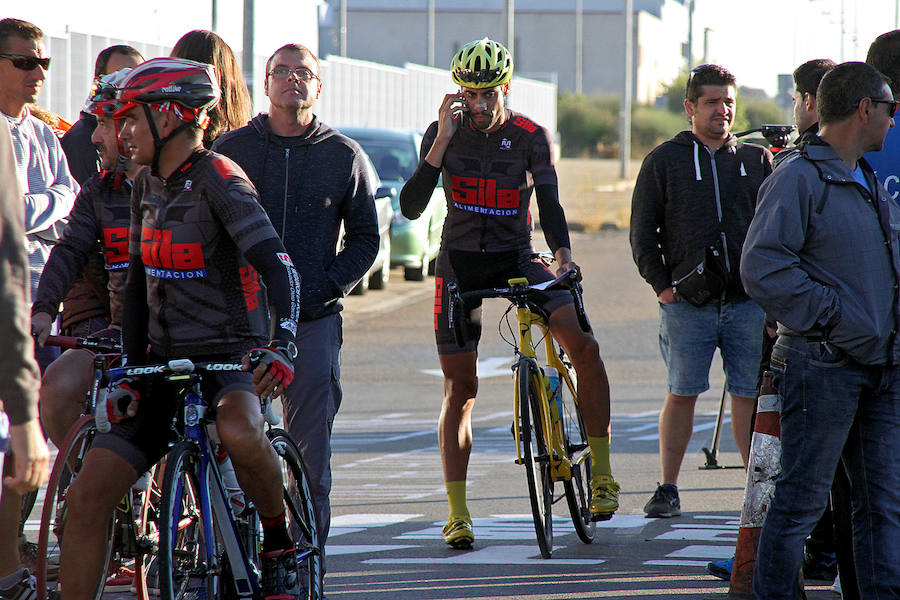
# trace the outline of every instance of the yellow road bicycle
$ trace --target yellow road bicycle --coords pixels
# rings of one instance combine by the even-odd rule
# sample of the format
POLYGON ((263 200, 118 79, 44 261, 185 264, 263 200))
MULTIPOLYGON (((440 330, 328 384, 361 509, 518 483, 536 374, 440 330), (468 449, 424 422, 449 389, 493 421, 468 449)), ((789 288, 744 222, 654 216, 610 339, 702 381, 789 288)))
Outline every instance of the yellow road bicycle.
POLYGON ((562 349, 550 334, 548 323, 550 317, 537 305, 539 294, 550 290, 567 289, 572 293, 579 322, 584 331, 590 330, 584 310, 579 273, 572 269, 551 281, 530 286, 525 278, 509 279, 509 287, 460 292, 455 283, 448 284, 449 316, 458 345, 464 346, 466 339, 466 302, 486 298, 505 298, 511 302, 500 321, 507 324, 509 336, 501 329, 501 336, 514 350, 514 418, 512 431, 516 444, 516 464, 524 464, 537 540, 542 557, 550 559, 552 551, 552 506, 565 496, 576 533, 585 544, 591 543, 596 530, 589 509, 591 497, 591 459, 587 433, 577 400, 575 371, 562 349), (554 483, 562 483, 563 493, 557 496, 554 492, 554 483), (517 330, 513 330, 510 315, 515 308, 517 330), (543 361, 539 363, 539 348, 543 340, 543 361), (537 327, 538 337, 532 335, 532 327, 537 327))

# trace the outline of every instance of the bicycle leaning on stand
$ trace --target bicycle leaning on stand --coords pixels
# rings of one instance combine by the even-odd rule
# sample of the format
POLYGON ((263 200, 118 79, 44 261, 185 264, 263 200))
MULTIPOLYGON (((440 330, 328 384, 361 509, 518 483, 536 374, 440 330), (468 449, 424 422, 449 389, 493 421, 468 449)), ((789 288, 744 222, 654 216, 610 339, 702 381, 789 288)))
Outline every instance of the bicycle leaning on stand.
POLYGON ((465 346, 465 302, 486 298, 506 298, 511 304, 499 321, 508 326, 508 336, 501 330, 501 337, 514 349, 514 417, 512 431, 516 445, 516 463, 525 466, 528 487, 537 540, 542 557, 550 559, 552 550, 552 505, 565 497, 577 536, 587 545, 592 542, 596 528, 589 510, 591 495, 591 458, 586 428, 578 405, 576 375, 570 362, 549 331, 549 316, 537 303, 536 294, 554 289, 568 289, 573 297, 579 324, 584 331, 590 330, 584 310, 579 272, 571 269, 551 281, 532 285, 524 278, 509 279, 509 287, 459 292, 456 283, 448 283, 449 315, 457 344, 465 346), (538 349, 542 339, 544 348, 544 367, 538 364, 538 349), (563 494, 554 496, 554 485, 557 481, 563 484, 563 494), (517 329, 513 331, 509 315, 514 307, 517 329), (537 327, 539 338, 532 337, 532 327, 537 327))

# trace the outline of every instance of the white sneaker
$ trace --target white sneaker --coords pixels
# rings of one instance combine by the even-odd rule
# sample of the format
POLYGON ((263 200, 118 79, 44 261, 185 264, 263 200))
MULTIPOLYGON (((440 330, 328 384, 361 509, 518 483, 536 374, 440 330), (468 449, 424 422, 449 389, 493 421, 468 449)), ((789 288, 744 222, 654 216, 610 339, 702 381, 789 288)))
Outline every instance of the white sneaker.
POLYGON ((39 596, 37 592, 37 581, 27 568, 22 568, 4 579, 14 581, 10 584, 0 583, 0 597, 4 600, 39 600, 39 596), (7 584, 10 587, 2 587, 7 584))
POLYGON ((842 594, 840 578, 839 574, 837 575, 835 579, 833 584, 831 587, 831 591, 832 591, 836 593, 842 597, 842 594))

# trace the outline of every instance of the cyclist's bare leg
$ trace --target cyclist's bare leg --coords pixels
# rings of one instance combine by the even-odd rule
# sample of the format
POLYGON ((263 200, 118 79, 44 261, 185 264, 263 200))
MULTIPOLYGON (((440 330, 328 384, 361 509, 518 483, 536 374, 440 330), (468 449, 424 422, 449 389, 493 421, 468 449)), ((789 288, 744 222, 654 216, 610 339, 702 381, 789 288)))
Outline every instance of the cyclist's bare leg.
POLYGON ((216 423, 218 434, 232 461, 238 481, 242 489, 253 503, 262 517, 278 517, 284 511, 281 472, 277 456, 264 432, 263 419, 260 409, 260 399, 248 391, 236 390, 225 394, 220 400, 217 411, 216 423))
POLYGON ((478 383, 476 371, 477 353, 472 352, 460 354, 438 355, 444 376, 444 395, 438 427, 438 434, 445 481, 466 481, 467 467, 472 445, 471 414, 474 406, 478 383))
POLYGON ((88 453, 81 471, 66 493, 66 522, 62 548, 59 580, 66 600, 91 600, 99 579, 105 571, 106 526, 115 508, 139 476, 125 459, 105 448, 92 448, 88 453))
POLYGON ((734 437, 740 452, 745 470, 748 465, 751 440, 751 429, 750 424, 754 407, 756 406, 756 398, 740 396, 734 394, 730 394, 731 400, 732 428, 734 437))
POLYGON ((591 333, 583 332, 579 326, 573 304, 566 304, 554 311, 550 318, 550 331, 563 348, 571 361, 577 374, 579 406, 589 435, 596 437, 610 436, 610 399, 609 384, 604 364, 601 358, 597 341, 591 333))
POLYGON ((65 352, 56 360, 48 366, 42 377, 39 403, 41 422, 46 432, 58 448, 71 426, 81 414, 83 401, 91 385, 92 377, 93 354, 83 349, 73 349, 65 352))

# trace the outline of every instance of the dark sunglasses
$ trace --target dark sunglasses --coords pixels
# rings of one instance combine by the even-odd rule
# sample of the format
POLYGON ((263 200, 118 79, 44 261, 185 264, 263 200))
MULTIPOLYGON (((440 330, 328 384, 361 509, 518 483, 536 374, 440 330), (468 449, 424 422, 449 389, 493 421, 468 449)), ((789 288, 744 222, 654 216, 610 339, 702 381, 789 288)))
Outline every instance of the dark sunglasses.
POLYGON ((467 83, 487 83, 496 80, 499 76, 502 70, 503 69, 498 68, 496 69, 489 69, 474 71, 466 69, 457 69, 455 72, 456 77, 460 80, 467 83))
POLYGON ((885 100, 870 98, 871 102, 874 103, 886 104, 889 105, 889 116, 893 118, 896 114, 900 106, 900 102, 893 100, 885 100))
POLYGON ((0 53, 0 58, 5 58, 10 60, 15 68, 26 71, 30 71, 35 69, 39 66, 45 70, 48 70, 50 65, 51 59, 48 57, 43 58, 14 54, 0 53))

